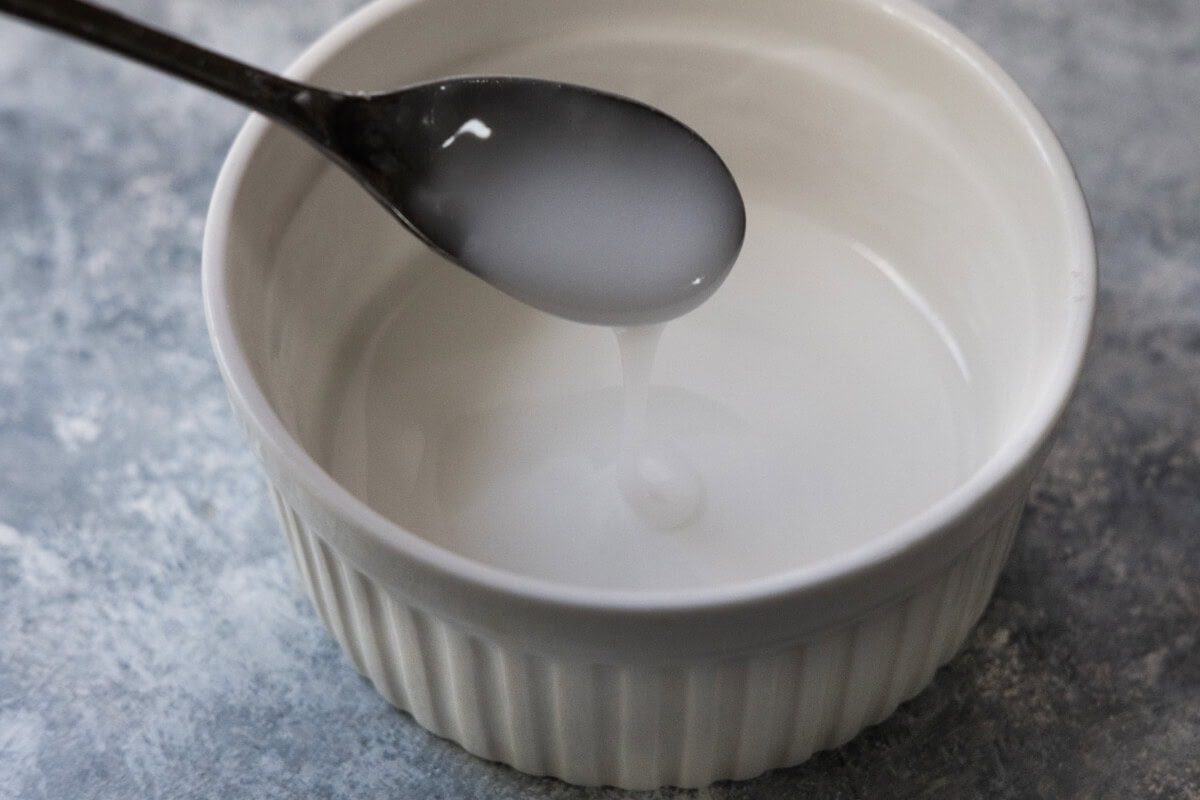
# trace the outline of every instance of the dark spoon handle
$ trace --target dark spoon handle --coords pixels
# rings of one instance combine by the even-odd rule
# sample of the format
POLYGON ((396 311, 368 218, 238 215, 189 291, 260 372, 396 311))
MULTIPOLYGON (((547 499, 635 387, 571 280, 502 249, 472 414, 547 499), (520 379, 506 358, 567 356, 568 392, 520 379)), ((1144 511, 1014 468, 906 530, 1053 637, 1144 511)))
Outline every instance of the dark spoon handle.
POLYGON ((5 12, 131 58, 144 64, 216 92, 247 107, 260 112, 314 139, 321 139, 320 127, 312 112, 313 105, 322 101, 324 93, 206 49, 150 27, 120 14, 80 0, 0 0, 0 12, 5 12))

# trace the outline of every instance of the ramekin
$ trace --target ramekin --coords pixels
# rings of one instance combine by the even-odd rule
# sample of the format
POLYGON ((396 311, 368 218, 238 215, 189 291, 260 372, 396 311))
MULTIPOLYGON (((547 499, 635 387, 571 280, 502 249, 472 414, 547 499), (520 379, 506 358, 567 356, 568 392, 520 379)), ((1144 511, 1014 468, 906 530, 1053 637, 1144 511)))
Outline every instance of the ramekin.
MULTIPOLYGON (((752 46, 785 65, 814 56, 851 77, 861 69, 893 90, 880 100, 927 119, 995 199, 999 224, 1014 234, 1026 266, 1016 272, 1019 313, 1008 321, 1021 345, 985 348, 985 354, 1006 352, 994 395, 1006 422, 986 458, 960 485, 919 514, 836 556, 754 580, 691 591, 647 592, 592 589, 524 576, 465 558, 403 528, 362 502, 321 468, 304 421, 316 413, 303 353, 329 354, 320 323, 294 338, 270 300, 282 235, 331 167, 289 135, 255 116, 233 144, 213 195, 204 245, 204 299, 213 345, 235 411, 263 466, 300 578, 320 617, 352 662, 387 700, 429 730, 484 758, 580 784, 643 788, 748 778, 845 742, 917 693, 960 647, 987 604, 1008 555, 1028 491, 1081 367, 1095 302, 1095 258, 1086 206, 1067 159, 1049 127, 1009 77, 961 33, 909 0, 784 0, 561 3, 550 0, 376 0, 324 35, 291 69, 291 75, 340 88, 385 88, 495 63, 532 42, 547 52, 543 72, 586 82, 588 36, 617 37, 633 51, 698 41, 718 50, 752 46)), ((332 258, 361 231, 345 221, 328 231, 316 220, 312 247, 332 258)), ((643 74, 622 87, 658 100, 681 88, 656 87, 654 74, 643 74)), ((1002 325, 979 336, 1006 336, 1002 325)), ((689 89, 703 97, 703 79, 689 89)))

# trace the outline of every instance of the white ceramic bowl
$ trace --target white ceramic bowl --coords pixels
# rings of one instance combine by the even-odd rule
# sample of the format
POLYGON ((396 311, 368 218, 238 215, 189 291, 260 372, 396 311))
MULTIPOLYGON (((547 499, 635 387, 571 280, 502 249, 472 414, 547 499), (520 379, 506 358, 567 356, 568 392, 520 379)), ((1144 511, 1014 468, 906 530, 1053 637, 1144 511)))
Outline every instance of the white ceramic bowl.
POLYGON ((986 605, 1011 544, 1026 494, 1080 367, 1091 322, 1096 271, 1086 208, 1069 165, 1047 125, 1004 73, 962 35, 908 0, 562 1, 380 0, 321 38, 291 73, 335 88, 389 88, 446 74, 514 72, 588 83, 651 101, 697 128, 727 159, 749 203, 747 246, 727 285, 705 306, 668 328, 658 372, 664 390, 717 399, 688 419, 709 438, 763 425, 745 470, 798 500, 770 525, 724 494, 721 476, 708 476, 710 516, 726 515, 701 568, 672 570, 670 560, 694 545, 683 530, 657 550, 632 539, 612 548, 583 522, 502 528, 486 503, 442 531, 437 514, 472 494, 520 493, 510 474, 529 439, 570 429, 553 403, 567 396, 610 403, 619 380, 609 333, 548 318, 512 302, 425 252, 343 176, 289 135, 253 118, 238 137, 217 184, 205 244, 203 289, 213 342, 233 403, 264 466, 305 590, 356 668, 422 725, 483 757, 583 784, 696 786, 792 764, 846 741, 920 690, 959 647, 986 605), (489 429, 487 413, 515 405, 543 424, 489 429), (774 444, 799 467, 755 474, 757 452, 774 444), (425 475, 432 452, 441 474, 425 475), (723 552, 740 565, 726 574, 723 552))

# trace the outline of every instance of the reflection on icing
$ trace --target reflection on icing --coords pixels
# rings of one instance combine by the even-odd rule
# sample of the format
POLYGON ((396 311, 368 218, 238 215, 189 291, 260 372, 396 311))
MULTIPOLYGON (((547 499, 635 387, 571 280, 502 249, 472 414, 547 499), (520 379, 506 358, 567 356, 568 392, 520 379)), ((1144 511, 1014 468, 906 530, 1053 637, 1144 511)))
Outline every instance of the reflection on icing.
POLYGON ((861 242, 855 242, 852 246, 854 250, 891 282, 900 294, 926 322, 950 354, 966 382, 971 380, 971 373, 969 365, 956 336, 932 305, 911 282, 888 260, 861 242))

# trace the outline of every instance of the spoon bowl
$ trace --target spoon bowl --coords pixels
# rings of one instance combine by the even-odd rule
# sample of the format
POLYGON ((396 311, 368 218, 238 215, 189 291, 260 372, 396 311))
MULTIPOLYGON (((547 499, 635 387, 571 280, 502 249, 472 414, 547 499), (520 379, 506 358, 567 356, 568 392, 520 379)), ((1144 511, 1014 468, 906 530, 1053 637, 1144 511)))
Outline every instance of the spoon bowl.
POLYGON ((82 39, 217 92, 285 125, 342 167, 416 236, 447 258, 518 299, 543 310, 577 321, 622 326, 663 322, 698 306, 720 285, 740 250, 745 228, 745 209, 732 175, 716 153, 689 127, 643 103, 577 85, 516 77, 470 77, 440 80, 380 94, 335 92, 292 81, 210 51, 81 0, 0 0, 0 10, 82 39))
POLYGON ((716 290, 735 261, 744 236, 745 214, 740 193, 727 167, 704 140, 678 121, 641 102, 582 86, 521 77, 461 77, 412 86, 397 92, 368 95, 321 95, 330 126, 322 147, 418 236, 444 256, 516 298, 553 314, 582 322, 627 326, 665 321, 695 308, 716 290))

